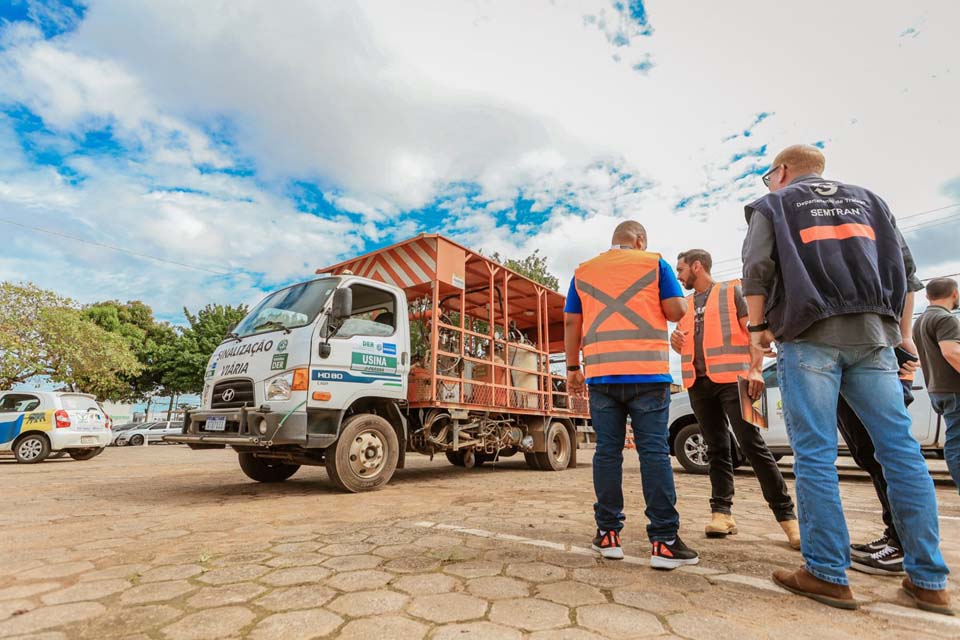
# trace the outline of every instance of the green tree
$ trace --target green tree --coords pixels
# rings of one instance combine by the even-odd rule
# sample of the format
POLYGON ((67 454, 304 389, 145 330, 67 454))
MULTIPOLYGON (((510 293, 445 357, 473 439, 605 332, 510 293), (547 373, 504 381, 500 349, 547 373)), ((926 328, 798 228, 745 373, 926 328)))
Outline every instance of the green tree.
POLYGON ((73 390, 92 394, 101 399, 120 400, 128 397, 129 387, 127 378, 136 376, 143 368, 122 336, 107 331, 92 322, 78 309, 60 307, 44 309, 41 314, 41 337, 48 350, 45 356, 46 374, 54 382, 63 383, 73 390))
POLYGON ((165 346, 161 355, 163 372, 162 381, 167 395, 199 393, 203 390, 205 368, 210 357, 230 331, 249 312, 246 305, 231 305, 209 304, 195 314, 184 308, 184 314, 190 326, 181 329, 176 339, 170 344, 165 346))
POLYGON ((124 377, 137 375, 142 367, 123 338, 107 331, 87 318, 72 301, 29 283, 23 284, 4 282, 0 284, 0 388, 7 388, 43 375, 72 389, 94 394, 103 399, 118 399, 124 396, 124 377))
POLYGON ((559 279, 549 271, 546 256, 540 254, 540 250, 536 249, 533 253, 520 260, 502 257, 496 252, 490 255, 491 259, 514 271, 550 288, 555 291, 559 291, 559 279))
POLYGON ((177 333, 168 323, 156 321, 149 306, 139 301, 129 301, 125 304, 118 301, 104 301, 85 307, 83 311, 84 315, 102 328, 123 338, 143 367, 138 374, 123 378, 127 384, 123 399, 129 401, 149 400, 155 395, 164 391, 162 381, 164 372, 162 354, 164 347, 171 345, 176 341, 177 333))

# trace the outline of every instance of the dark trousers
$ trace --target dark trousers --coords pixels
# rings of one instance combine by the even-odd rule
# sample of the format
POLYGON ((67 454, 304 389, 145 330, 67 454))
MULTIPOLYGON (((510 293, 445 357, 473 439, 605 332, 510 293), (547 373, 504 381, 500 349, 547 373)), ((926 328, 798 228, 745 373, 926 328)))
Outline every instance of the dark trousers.
POLYGON ((589 402, 592 421, 596 436, 596 448, 593 460, 593 476, 596 500, 594 507, 597 526, 602 531, 621 530, 625 519, 622 486, 623 451, 625 443, 627 416, 630 416, 637 453, 639 457, 643 497, 646 503, 645 514, 648 519, 647 534, 651 541, 671 542, 676 536, 679 526, 679 515, 675 507, 676 495, 668 439, 668 414, 670 399, 669 383, 649 383, 645 384, 589 384, 589 402))
MULTIPOLYGON (((863 423, 841 395, 838 402, 838 427, 841 435, 846 443, 852 458, 859 468, 867 472, 870 476, 882 508, 882 519, 886 527, 885 534, 889 539, 891 545, 902 548, 895 526, 887 494, 887 485, 881 466, 876 460, 874 445, 863 423)), ((910 381, 902 380, 904 405, 909 406, 914 400, 910 381)))
POLYGON ((690 402, 707 445, 709 460, 709 473, 712 491, 710 503, 712 512, 731 514, 734 494, 734 476, 730 438, 728 430, 728 420, 741 450, 753 468, 760 484, 763 495, 778 521, 796 519, 793 502, 776 461, 768 449, 758 428, 742 420, 737 383, 718 384, 705 377, 698 377, 689 391, 690 402))

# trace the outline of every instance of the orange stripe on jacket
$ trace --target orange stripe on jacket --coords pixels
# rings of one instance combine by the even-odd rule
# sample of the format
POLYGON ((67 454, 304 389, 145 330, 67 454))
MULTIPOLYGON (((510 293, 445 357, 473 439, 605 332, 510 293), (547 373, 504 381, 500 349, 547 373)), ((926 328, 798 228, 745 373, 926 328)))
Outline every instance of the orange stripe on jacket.
POLYGON ((808 227, 800 231, 800 236, 803 243, 807 244, 815 241, 826 240, 843 240, 855 237, 862 237, 877 240, 873 228, 868 225, 852 223, 838 225, 825 225, 808 227))

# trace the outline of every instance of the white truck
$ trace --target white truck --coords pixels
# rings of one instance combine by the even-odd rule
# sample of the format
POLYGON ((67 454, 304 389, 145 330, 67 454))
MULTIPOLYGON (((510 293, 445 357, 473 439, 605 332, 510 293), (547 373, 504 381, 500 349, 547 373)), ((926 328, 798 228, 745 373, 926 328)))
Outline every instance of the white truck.
POLYGON ((565 378, 550 371, 550 356, 563 352, 563 296, 439 235, 423 235, 319 271, 321 277, 272 292, 243 319, 215 351, 208 364, 200 409, 186 414, 182 434, 163 438, 195 449, 230 446, 238 452, 240 468, 252 479, 262 482, 286 481, 302 465, 324 465, 333 484, 351 492, 375 489, 387 483, 408 452, 445 455, 455 465, 469 467, 522 452, 533 469, 560 470, 576 463, 577 432, 589 426, 586 401, 565 394, 565 378))

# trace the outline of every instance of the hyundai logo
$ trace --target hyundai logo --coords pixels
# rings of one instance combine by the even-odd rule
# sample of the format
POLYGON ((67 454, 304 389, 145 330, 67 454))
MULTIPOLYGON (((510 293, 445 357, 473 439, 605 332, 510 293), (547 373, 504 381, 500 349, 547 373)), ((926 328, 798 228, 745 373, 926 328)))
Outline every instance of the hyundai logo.
POLYGON ((224 402, 229 402, 233 400, 235 396, 235 389, 229 388, 222 392, 221 397, 224 402))

